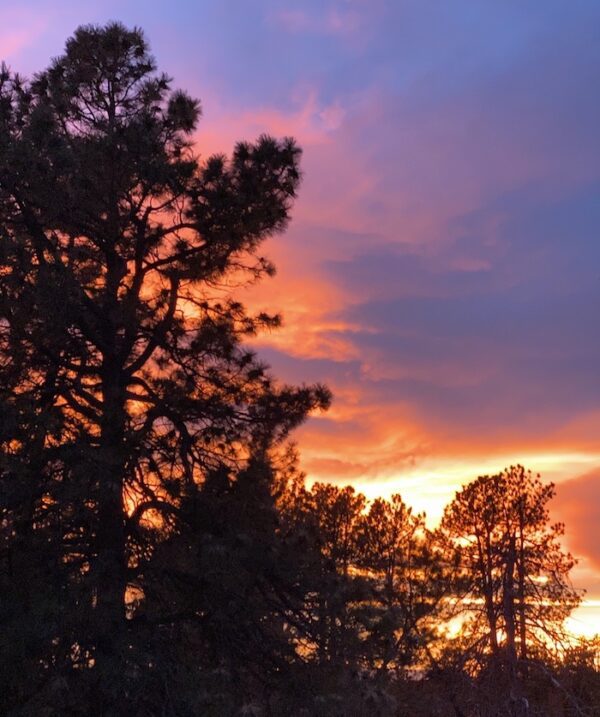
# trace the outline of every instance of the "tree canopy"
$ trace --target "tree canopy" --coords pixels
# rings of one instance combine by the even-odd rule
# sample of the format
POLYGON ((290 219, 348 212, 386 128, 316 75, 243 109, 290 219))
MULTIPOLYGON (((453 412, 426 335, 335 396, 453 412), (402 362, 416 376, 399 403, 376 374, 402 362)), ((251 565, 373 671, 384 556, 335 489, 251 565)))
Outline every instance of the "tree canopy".
POLYGON ((142 32, 115 24, 81 27, 67 43, 65 53, 28 83, 4 67, 0 74, 0 209, 1 224, 0 369, 2 373, 3 521, 7 527, 12 570, 21 572, 19 584, 28 593, 30 540, 39 540, 51 554, 39 561, 59 580, 47 636, 38 646, 40 661, 91 664, 105 677, 122 669, 119 656, 129 647, 131 596, 140 593, 159 542, 181 532, 188 504, 214 472, 244 470, 249 460, 263 460, 312 409, 327 406, 330 394, 321 386, 295 388, 276 384, 262 363, 240 341, 279 322, 276 316, 249 314, 226 287, 273 273, 273 266, 257 253, 263 239, 285 228, 300 176, 300 151, 291 138, 279 141, 263 135, 255 144, 239 142, 230 158, 215 155, 202 161, 194 154, 191 138, 200 114, 199 102, 172 88, 170 78, 158 73, 142 32))
POLYGON ((542 484, 539 478, 517 464, 494 476, 483 476, 463 488, 447 508, 442 521, 442 530, 445 535, 458 541, 458 570, 465 575, 464 589, 460 599, 460 610, 473 615, 467 629, 480 650, 485 644, 496 657, 502 656, 515 667, 517 660, 524 661, 532 650, 537 655, 565 639, 564 620, 581 599, 569 582, 569 574, 574 564, 573 558, 561 548, 559 540, 565 528, 560 524, 551 524, 548 503, 555 493, 553 484, 542 484))

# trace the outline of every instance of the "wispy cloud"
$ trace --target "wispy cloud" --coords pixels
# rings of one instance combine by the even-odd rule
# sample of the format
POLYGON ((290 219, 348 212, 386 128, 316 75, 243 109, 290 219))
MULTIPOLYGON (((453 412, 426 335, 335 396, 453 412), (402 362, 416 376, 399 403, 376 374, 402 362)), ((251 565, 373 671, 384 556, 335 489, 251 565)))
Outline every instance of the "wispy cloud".
POLYGON ((360 31, 362 17, 360 12, 348 3, 340 3, 331 7, 327 7, 328 3, 323 3, 322 6, 309 9, 302 7, 279 9, 270 12, 268 16, 270 21, 287 32, 294 33, 307 33, 327 35, 352 35, 360 31))

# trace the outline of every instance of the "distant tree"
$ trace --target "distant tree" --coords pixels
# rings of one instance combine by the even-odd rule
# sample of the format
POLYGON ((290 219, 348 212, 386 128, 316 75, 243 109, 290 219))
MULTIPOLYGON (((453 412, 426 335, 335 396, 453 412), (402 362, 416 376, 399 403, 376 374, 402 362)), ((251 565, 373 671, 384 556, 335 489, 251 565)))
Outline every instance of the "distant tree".
POLYGON ((299 714, 395 714, 397 702, 384 681, 376 681, 371 673, 374 651, 370 635, 376 592, 375 582, 361 564, 361 523, 367 503, 365 496, 352 488, 316 483, 308 490, 297 480, 292 480, 280 495, 278 507, 282 530, 293 547, 297 568, 293 583, 300 587, 292 628, 297 651, 302 663, 295 673, 295 704, 299 714))
POLYGON ((317 651, 319 663, 335 669, 358 663, 357 649, 358 631, 354 606, 365 597, 365 582, 355 571, 358 554, 358 526, 362 512, 366 505, 364 494, 358 493, 350 486, 339 488, 331 484, 315 483, 310 490, 305 492, 303 509, 316 538, 320 557, 318 565, 316 600, 317 651))
POLYGON ((0 485, 3 571, 0 580, 0 610, 8 625, 0 642, 3 699, 7 705, 40 699, 44 689, 58 689, 65 675, 94 674, 99 695, 110 701, 112 685, 132 679, 156 660, 147 656, 131 666, 139 614, 159 561, 160 546, 191 529, 189 510, 211 474, 222 470, 252 486, 251 458, 268 465, 269 455, 314 408, 327 406, 330 394, 321 386, 297 388, 277 385, 251 351, 240 346, 243 339, 278 323, 278 316, 250 315, 231 295, 231 287, 272 274, 273 266, 256 252, 263 239, 285 228, 299 181, 300 151, 293 141, 262 137, 254 144, 238 143, 230 160, 218 154, 200 162, 190 142, 200 114, 199 102, 172 88, 169 78, 157 72, 142 32, 116 24, 80 27, 51 66, 28 83, 4 67, 0 72, 0 414, 0 485), (32 668, 13 682, 15 656, 32 668))
POLYGON ((347 576, 357 561, 358 551, 358 527, 362 512, 366 506, 366 499, 364 495, 356 492, 352 486, 339 488, 331 484, 315 483, 306 496, 308 510, 318 525, 318 532, 321 549, 324 556, 339 573, 347 576))
POLYGON ((497 663, 502 661, 515 674, 518 663, 546 654, 557 645, 565 644, 566 632, 564 620, 579 602, 580 596, 569 581, 569 574, 575 560, 561 548, 559 539, 563 532, 563 525, 550 523, 548 504, 554 495, 554 484, 542 484, 537 476, 517 464, 496 475, 481 477, 461 489, 444 512, 441 528, 448 541, 458 552, 456 583, 458 591, 456 606, 465 621, 461 630, 464 647, 477 656, 483 665, 490 658, 497 663))
POLYGON ((421 670, 424 665, 424 648, 433 641, 440 604, 449 589, 447 574, 433 535, 425 528, 425 515, 413 513, 412 509, 403 502, 401 496, 396 494, 389 500, 375 499, 361 518, 357 527, 357 538, 359 549, 357 564, 369 577, 372 588, 372 597, 365 609, 365 622, 369 635, 365 645, 365 655, 371 668, 383 672, 394 670, 402 675, 404 669, 417 666, 419 658, 421 670))

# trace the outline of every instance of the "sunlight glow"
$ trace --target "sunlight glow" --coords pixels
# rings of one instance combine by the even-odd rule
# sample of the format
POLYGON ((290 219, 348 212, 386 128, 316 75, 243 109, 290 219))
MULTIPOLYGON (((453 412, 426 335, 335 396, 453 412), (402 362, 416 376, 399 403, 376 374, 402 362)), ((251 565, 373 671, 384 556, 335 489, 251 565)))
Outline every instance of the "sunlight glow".
MULTIPOLYGON (((495 473, 512 464, 521 463, 535 472, 539 472, 545 482, 553 481, 558 484, 585 472, 600 463, 600 454, 568 453, 522 455, 516 460, 505 455, 493 457, 474 457, 468 461, 452 458, 426 459, 414 466, 409 466, 400 473, 391 473, 370 478, 346 481, 342 478, 338 483, 349 482, 359 491, 371 499, 381 496, 386 498, 395 493, 400 493, 405 501, 418 512, 425 512, 431 527, 437 524, 445 507, 460 487, 481 475, 495 473)), ((311 482, 331 480, 331 476, 319 478, 312 471, 309 477, 311 482)))

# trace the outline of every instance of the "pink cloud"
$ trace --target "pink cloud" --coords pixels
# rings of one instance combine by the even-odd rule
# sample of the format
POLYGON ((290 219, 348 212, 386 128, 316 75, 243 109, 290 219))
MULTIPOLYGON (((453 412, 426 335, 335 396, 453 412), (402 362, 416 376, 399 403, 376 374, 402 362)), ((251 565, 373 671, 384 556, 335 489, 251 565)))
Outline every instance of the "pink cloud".
POLYGON ((37 12, 23 8, 0 8, 0 59, 9 61, 16 57, 25 49, 31 46, 44 30, 48 20, 37 12))
POLYGON ((347 5, 312 12, 305 9, 295 8, 284 9, 274 12, 270 17, 271 21, 290 33, 302 33, 306 32, 329 35, 344 35, 356 33, 361 28, 361 16, 357 10, 347 5))

